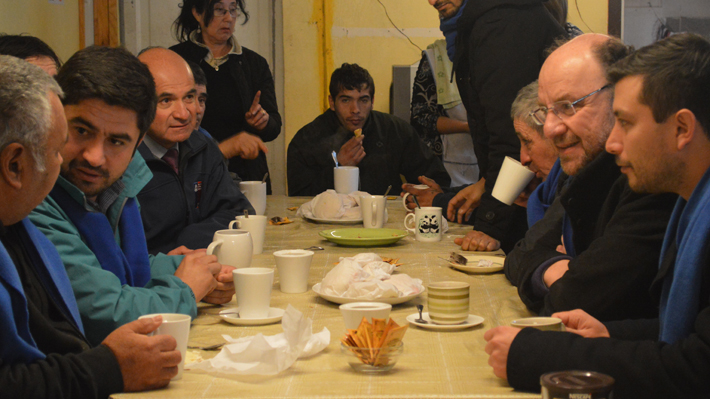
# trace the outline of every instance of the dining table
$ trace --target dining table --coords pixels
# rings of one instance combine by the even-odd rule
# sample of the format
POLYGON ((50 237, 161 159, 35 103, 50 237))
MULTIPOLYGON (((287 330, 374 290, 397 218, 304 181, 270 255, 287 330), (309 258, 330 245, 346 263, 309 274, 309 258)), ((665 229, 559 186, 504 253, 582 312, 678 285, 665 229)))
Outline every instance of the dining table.
MULTIPOLYGON (((275 375, 213 375, 206 372, 186 368, 181 379, 173 381, 165 388, 146 392, 114 394, 112 398, 340 398, 541 398, 539 393, 514 391, 504 379, 495 376, 485 353, 484 333, 495 326, 509 325, 512 320, 533 315, 519 299, 516 288, 509 283, 502 271, 491 273, 470 273, 454 269, 447 260, 452 252, 464 253, 453 241, 471 231, 471 226, 449 222, 440 242, 418 242, 411 233, 391 245, 366 247, 341 245, 328 241, 318 234, 324 230, 362 228, 362 224, 318 223, 296 216, 296 209, 313 198, 272 195, 267 198, 266 216, 270 218, 279 217, 292 222, 279 225, 267 225, 263 253, 253 255, 251 267, 275 268, 274 251, 289 249, 301 249, 318 246, 324 250, 316 250, 311 263, 307 293, 287 294, 280 291, 278 271, 275 272, 270 306, 283 309, 290 305, 311 319, 314 334, 326 327, 331 333, 330 343, 324 350, 309 358, 299 359, 289 368, 275 375), (410 325, 403 339, 403 353, 392 370, 383 374, 363 374, 352 369, 341 351, 340 338, 345 335, 344 322, 338 304, 324 299, 311 289, 342 259, 366 252, 373 252, 382 257, 398 259, 397 272, 422 280, 424 286, 436 281, 462 281, 470 284, 470 313, 484 318, 483 324, 455 331, 438 331, 410 325)), ((197 317, 192 321, 188 346, 201 348, 225 342, 223 335, 239 338, 261 334, 268 336, 283 333, 281 323, 252 326, 239 326, 227 323, 218 315, 221 310, 238 306, 233 298, 232 302, 221 306, 199 303, 197 317)), ((416 305, 421 304, 426 311, 426 292, 404 303, 393 305, 389 317, 402 326, 408 324, 407 316, 417 313, 416 305)), ((403 221, 406 213, 400 197, 389 197, 387 203, 387 221, 383 227, 404 230, 403 221)), ((219 351, 188 349, 188 358, 211 359, 219 351)))

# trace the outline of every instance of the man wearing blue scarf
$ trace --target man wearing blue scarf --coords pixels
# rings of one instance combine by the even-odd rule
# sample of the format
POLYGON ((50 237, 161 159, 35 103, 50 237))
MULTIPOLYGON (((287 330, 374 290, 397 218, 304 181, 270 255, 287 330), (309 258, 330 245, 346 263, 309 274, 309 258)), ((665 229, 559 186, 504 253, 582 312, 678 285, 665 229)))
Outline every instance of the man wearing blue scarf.
POLYGON ((611 67, 608 72, 610 81, 615 84, 614 110, 616 124, 606 143, 606 150, 614 155, 634 191, 653 193, 673 192, 680 195, 665 234, 658 276, 650 290, 660 298, 659 318, 650 320, 628 320, 603 324, 580 310, 554 314, 565 322, 568 332, 542 332, 531 329, 520 330, 507 327, 496 327, 485 334, 487 352, 496 375, 506 379, 516 389, 539 390, 540 374, 558 370, 590 370, 608 374, 614 378, 614 397, 663 398, 706 398, 710 389, 710 283, 710 54, 710 42, 697 35, 679 34, 645 47, 611 67))
POLYGON ((30 215, 31 220, 46 235, 59 251, 69 276, 89 342, 97 345, 114 329, 145 314, 154 313, 181 313, 196 316, 196 302, 204 299, 217 303, 229 301, 234 291, 230 273, 221 273, 222 269, 215 256, 208 256, 203 252, 188 253, 185 257, 163 255, 149 256, 136 196, 151 178, 151 172, 136 149, 155 116, 157 102, 154 81, 148 68, 126 50, 118 48, 90 47, 75 53, 58 72, 57 80, 65 92, 63 103, 69 128, 68 141, 61 153, 63 160, 60 177, 50 195, 30 215))
POLYGON ((152 337, 146 336, 160 325, 161 319, 143 319, 129 323, 110 334, 100 345, 92 347, 85 336, 82 322, 66 271, 54 246, 27 218, 30 211, 44 199, 56 181, 62 160, 60 153, 67 140, 67 126, 60 98, 63 94, 58 84, 43 70, 15 57, 0 56, 0 108, 3 122, 0 126, 0 309, 0 384, 2 397, 21 398, 105 398, 114 393, 147 389, 165 386, 176 373, 180 357, 174 339, 165 335, 152 337))

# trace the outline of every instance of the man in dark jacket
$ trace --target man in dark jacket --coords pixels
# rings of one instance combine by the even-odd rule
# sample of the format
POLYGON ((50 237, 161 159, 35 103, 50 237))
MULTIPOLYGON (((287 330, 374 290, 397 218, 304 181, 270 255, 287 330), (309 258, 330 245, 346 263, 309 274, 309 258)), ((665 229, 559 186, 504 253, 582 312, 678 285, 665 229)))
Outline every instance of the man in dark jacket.
POLYGON ((218 147, 214 141, 194 129, 197 98, 194 81, 187 63, 173 51, 161 48, 146 50, 139 59, 149 67, 156 83, 158 102, 156 116, 139 150, 154 176, 138 195, 149 251, 154 254, 160 252, 167 253, 181 246, 193 249, 206 247, 211 242, 215 231, 228 228, 229 222, 246 210, 254 214, 253 208, 229 175, 218 147))
POLYGON ((661 305, 657 320, 628 320, 603 324, 579 310, 554 314, 563 320, 569 332, 543 332, 528 328, 520 330, 509 327, 497 327, 485 333, 486 351, 490 356, 489 363, 498 377, 505 378, 516 389, 539 390, 540 374, 558 370, 589 370, 604 373, 614 377, 614 398, 706 398, 710 389, 710 381, 707 377, 710 370, 710 280, 708 276, 710 261, 710 110, 710 43, 698 35, 680 34, 645 47, 609 69, 610 81, 616 83, 613 106, 616 124, 606 143, 606 149, 612 153, 633 190, 643 192, 671 192, 679 196, 664 239, 659 272, 652 289, 660 297, 661 305))
POLYGON ((450 184, 450 178, 439 158, 425 145, 411 125, 397 117, 372 110, 375 90, 374 83, 368 71, 356 64, 345 64, 334 71, 331 77, 329 101, 330 109, 299 130, 289 145, 287 163, 289 196, 314 196, 334 187, 334 162, 331 154, 335 150, 339 165, 359 167, 360 189, 371 194, 384 194, 390 184, 394 195, 401 191, 401 174, 410 182, 417 181, 418 176, 424 175, 446 186, 450 184), (353 133, 358 130, 362 131, 360 135, 353 133))
POLYGON ((175 340, 168 335, 146 336, 160 327, 161 319, 141 319, 126 324, 109 334, 100 344, 92 348, 84 334, 83 324, 64 265, 54 246, 27 218, 28 213, 48 195, 58 177, 62 158, 59 154, 67 140, 67 123, 60 98, 63 90, 45 71, 15 57, 0 55, 0 108, 4 117, 0 129, 0 316, 0 376, 1 396, 13 398, 105 398, 114 393, 150 389, 167 385, 176 374, 180 356, 175 340))
POLYGON ((574 39, 552 53, 541 69, 539 83, 539 102, 546 105, 533 112, 534 119, 544 124, 544 133, 557 147, 564 175, 560 177, 560 193, 540 222, 534 225, 506 260, 505 275, 517 287, 521 298, 531 310, 547 315, 555 312, 579 308, 603 320, 650 317, 657 313, 657 302, 647 292, 656 273, 660 247, 675 199, 672 194, 650 195, 633 193, 612 156, 604 151, 604 144, 613 126, 612 95, 605 72, 610 63, 628 54, 629 49, 619 41, 604 35, 588 34, 574 39), (561 223, 557 220, 550 222, 561 206, 565 212, 561 223))
POLYGON ((490 196, 505 156, 519 160, 520 146, 510 116, 511 105, 519 90, 536 79, 545 57, 544 51, 556 38, 564 35, 565 31, 551 16, 542 4, 543 0, 473 0, 467 2, 457 24, 456 49, 454 61, 454 70, 461 97, 468 113, 469 125, 485 191, 480 197, 480 184, 475 184, 459 193, 450 203, 450 209, 458 208, 458 219, 462 219, 467 210, 463 203, 473 203, 480 199, 473 223, 475 229, 462 239, 455 241, 465 250, 493 250, 499 247, 508 252, 527 230, 525 209, 515 205, 508 206, 490 196), (466 202, 468 194, 478 197, 472 201, 466 202))

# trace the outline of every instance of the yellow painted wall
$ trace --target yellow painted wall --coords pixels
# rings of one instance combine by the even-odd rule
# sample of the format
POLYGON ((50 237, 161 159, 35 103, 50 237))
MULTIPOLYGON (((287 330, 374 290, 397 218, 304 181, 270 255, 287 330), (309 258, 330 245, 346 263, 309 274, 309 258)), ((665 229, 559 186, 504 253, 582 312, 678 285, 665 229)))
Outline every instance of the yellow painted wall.
POLYGON ((65 0, 61 5, 49 4, 48 0, 1 0, 0 5, 0 32, 11 34, 26 33, 37 37, 49 44, 58 55, 62 61, 66 61, 73 53, 79 50, 79 16, 78 1, 84 0, 65 0))
POLYGON ((608 33, 608 2, 600 0, 568 0, 568 21, 580 28, 583 32, 588 33, 592 32, 597 33, 608 33))

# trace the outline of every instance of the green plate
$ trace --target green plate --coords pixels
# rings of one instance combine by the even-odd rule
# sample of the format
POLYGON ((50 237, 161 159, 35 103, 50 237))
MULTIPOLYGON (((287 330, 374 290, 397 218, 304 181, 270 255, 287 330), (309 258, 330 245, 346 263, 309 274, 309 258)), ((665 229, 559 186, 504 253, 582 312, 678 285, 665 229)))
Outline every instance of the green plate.
POLYGON ((334 243, 346 246, 380 246, 393 244, 408 235, 407 231, 396 229, 389 229, 385 228, 377 229, 355 228, 348 228, 344 229, 340 229, 326 230, 319 232, 320 236, 334 243))

